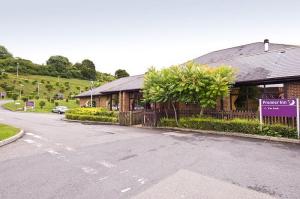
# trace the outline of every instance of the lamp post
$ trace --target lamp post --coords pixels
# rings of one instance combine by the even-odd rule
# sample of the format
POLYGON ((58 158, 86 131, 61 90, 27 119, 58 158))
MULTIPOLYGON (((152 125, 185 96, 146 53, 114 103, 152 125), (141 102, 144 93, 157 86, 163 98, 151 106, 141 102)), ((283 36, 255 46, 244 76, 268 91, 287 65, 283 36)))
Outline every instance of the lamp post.
POLYGON ((93 107, 93 83, 95 82, 91 81, 91 87, 90 85, 91 91, 91 100, 90 107, 93 107))

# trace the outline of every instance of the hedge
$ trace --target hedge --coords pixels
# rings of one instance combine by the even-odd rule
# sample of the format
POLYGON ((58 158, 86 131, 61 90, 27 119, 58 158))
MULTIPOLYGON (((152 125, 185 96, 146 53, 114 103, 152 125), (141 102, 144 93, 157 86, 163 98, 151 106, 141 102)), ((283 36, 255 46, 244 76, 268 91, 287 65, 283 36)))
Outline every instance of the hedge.
POLYGON ((263 125, 261 130, 260 122, 256 120, 247 120, 241 119, 225 120, 210 118, 181 118, 179 121, 179 125, 177 126, 175 120, 171 119, 164 118, 160 120, 159 126, 166 127, 177 127, 195 129, 206 130, 220 131, 227 132, 233 132, 249 134, 254 134, 270 136, 281 137, 293 138, 297 138, 297 133, 296 129, 287 127, 287 126, 277 124, 271 125, 263 125))
POLYGON ((116 123, 118 122, 118 118, 114 117, 105 116, 91 115, 83 115, 68 113, 66 113, 65 116, 67 119, 75 120, 88 121, 96 121, 105 122, 116 123))
POLYGON ((108 111, 107 109, 103 108, 76 108, 68 111, 68 113, 72 114, 81 115, 85 115, 100 116, 113 117, 117 118, 118 116, 118 112, 112 111, 108 111))

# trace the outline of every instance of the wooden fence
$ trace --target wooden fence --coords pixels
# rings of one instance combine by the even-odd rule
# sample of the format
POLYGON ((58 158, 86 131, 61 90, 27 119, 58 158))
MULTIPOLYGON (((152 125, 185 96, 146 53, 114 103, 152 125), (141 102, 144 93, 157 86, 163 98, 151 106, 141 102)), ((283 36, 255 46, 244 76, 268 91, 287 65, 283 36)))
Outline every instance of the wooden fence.
MULTIPOLYGON (((237 118, 241 119, 254 120, 259 120, 259 112, 243 111, 205 111, 204 114, 205 117, 210 117, 220 119, 228 120, 237 118)), ((144 120, 143 125, 146 126, 152 126, 150 127, 157 126, 157 124, 161 118, 174 118, 174 112, 170 111, 159 112, 149 111, 145 111, 144 114, 144 120)), ((279 124, 286 125, 293 128, 296 128, 296 117, 263 117, 263 123, 266 124, 279 124)), ((178 118, 185 117, 195 117, 199 116, 199 112, 191 111, 178 111, 178 118)))
POLYGON ((119 112, 119 121, 120 125, 129 126, 134 125, 138 125, 143 123, 144 119, 144 111, 129 111, 125 112, 119 112))

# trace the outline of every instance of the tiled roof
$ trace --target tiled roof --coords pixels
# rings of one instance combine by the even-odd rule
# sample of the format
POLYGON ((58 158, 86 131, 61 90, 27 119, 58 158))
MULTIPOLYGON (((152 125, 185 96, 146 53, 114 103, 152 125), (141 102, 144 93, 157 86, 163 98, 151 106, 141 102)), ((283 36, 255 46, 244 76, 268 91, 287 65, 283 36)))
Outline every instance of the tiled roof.
MULTIPOLYGON (((259 81, 276 78, 282 78, 298 76, 300 77, 300 47, 298 46, 279 44, 274 44, 270 43, 268 52, 264 51, 264 42, 258 42, 240 46, 212 52, 194 59, 195 62, 211 66, 229 65, 236 69, 237 73, 236 78, 236 82, 239 83, 244 82, 259 81)), ((140 89, 143 87, 144 75, 138 75, 136 76, 124 77, 105 84, 93 90, 93 95, 100 95, 105 93, 140 89)), ((90 96, 90 91, 86 91, 78 95, 78 97, 90 96)))
MULTIPOLYGON (((133 76, 121 78, 105 84, 92 90, 92 94, 95 95, 100 95, 106 93, 123 91, 128 90, 134 90, 141 89, 143 85, 144 79, 144 75, 136 75, 138 76, 133 76)), ((79 97, 91 96, 91 91, 86 91, 76 96, 79 97)))
POLYGON ((242 82, 257 81, 275 78, 283 78, 295 76, 300 76, 300 47, 296 46, 277 44, 269 44, 269 51, 267 52, 264 51, 264 43, 263 42, 259 43, 255 43, 214 52, 205 55, 192 60, 198 63, 205 64, 210 66, 214 66, 227 65, 231 66, 237 70, 236 81, 237 83, 242 82))

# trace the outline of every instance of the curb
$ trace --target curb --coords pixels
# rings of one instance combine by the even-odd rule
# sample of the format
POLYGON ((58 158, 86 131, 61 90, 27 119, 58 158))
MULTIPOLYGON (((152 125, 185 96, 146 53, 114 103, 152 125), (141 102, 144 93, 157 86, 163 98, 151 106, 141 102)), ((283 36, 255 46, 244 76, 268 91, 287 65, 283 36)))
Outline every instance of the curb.
POLYGON ((139 127, 137 128, 154 129, 171 130, 180 131, 183 133, 187 133, 191 132, 196 133, 214 135, 227 136, 245 138, 257 139, 261 140, 277 142, 289 143, 296 144, 300 144, 300 140, 287 138, 280 137, 276 137, 259 135, 247 134, 232 132, 223 132, 213 131, 203 130, 189 129, 174 127, 139 127))
POLYGON ((61 120, 66 122, 75 123, 89 124, 102 125, 119 125, 119 123, 102 122, 98 121, 87 121, 75 120, 71 120, 63 118, 61 120))
POLYGON ((24 133, 25 133, 24 130, 19 130, 21 131, 17 134, 7 139, 0 141, 0 147, 1 147, 17 140, 22 137, 23 137, 24 133))

